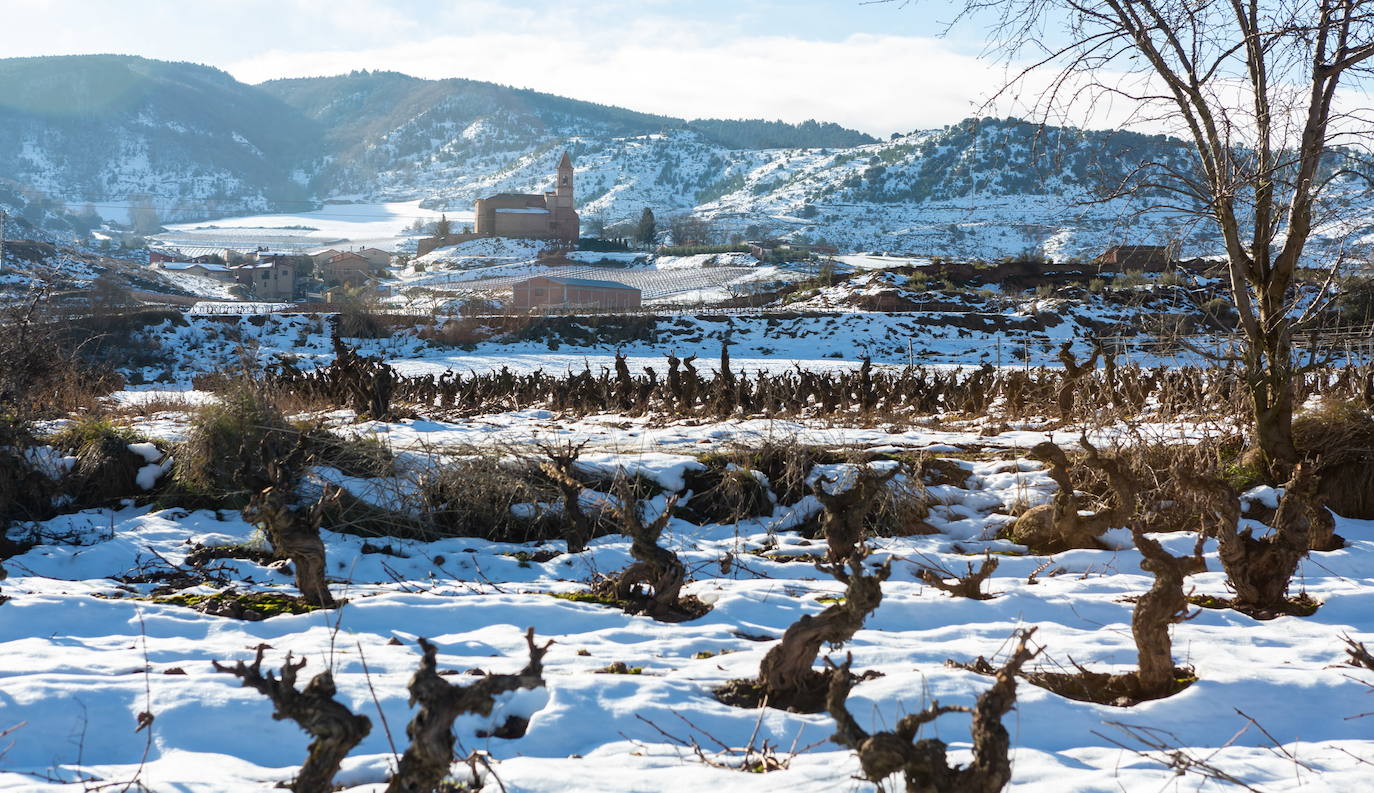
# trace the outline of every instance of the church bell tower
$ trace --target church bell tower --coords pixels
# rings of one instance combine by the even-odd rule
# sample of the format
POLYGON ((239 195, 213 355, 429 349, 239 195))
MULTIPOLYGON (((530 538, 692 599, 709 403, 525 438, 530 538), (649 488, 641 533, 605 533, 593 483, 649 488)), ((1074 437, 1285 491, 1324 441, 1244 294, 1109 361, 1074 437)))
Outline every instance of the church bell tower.
POLYGON ((573 209, 573 182, 574 170, 568 153, 565 151, 559 163, 557 170, 556 195, 558 200, 558 206, 562 208, 573 209))
POLYGON ((574 208, 574 185, 573 181, 574 171, 569 154, 565 151, 557 167, 556 188, 553 198, 553 229, 555 236, 568 240, 576 240, 579 235, 580 220, 574 208))

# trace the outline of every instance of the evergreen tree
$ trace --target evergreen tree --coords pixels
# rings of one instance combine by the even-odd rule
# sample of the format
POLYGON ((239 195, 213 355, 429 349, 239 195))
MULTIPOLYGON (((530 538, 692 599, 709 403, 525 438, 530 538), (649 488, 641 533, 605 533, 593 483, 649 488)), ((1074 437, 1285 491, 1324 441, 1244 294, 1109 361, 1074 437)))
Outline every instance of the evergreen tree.
POLYGON ((435 224, 435 236, 441 238, 449 236, 451 233, 451 225, 446 216, 446 214, 441 214, 441 219, 435 224))
POLYGON ((653 212, 651 208, 645 207, 642 213, 636 231, 635 240, 642 245, 651 245, 656 235, 656 220, 653 212))

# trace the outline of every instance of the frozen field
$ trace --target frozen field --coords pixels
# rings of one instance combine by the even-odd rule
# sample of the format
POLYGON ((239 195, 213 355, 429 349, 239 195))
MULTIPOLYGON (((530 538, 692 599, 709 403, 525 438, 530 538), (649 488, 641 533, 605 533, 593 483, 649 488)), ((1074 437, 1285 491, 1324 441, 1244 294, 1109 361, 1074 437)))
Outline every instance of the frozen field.
MULTIPOLYGON (((337 244, 349 248, 378 247, 391 252, 399 242, 412 238, 405 230, 417 220, 428 223, 439 219, 442 213, 421 209, 419 201, 391 203, 330 204, 310 212, 231 217, 168 226, 168 232, 153 237, 166 245, 180 247, 227 248, 253 250, 260 244, 276 250, 303 251, 337 244)), ((455 223, 471 222, 471 216, 449 213, 450 220, 455 223)))

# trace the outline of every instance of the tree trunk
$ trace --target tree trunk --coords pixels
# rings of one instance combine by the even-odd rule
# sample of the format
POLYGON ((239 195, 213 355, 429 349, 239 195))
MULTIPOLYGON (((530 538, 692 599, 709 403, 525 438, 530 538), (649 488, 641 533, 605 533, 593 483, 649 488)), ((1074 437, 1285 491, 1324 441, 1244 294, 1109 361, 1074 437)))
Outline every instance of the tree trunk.
POLYGON ((1258 337, 1251 340, 1252 351, 1246 358, 1248 387, 1252 405, 1257 444, 1272 475, 1281 480, 1287 476, 1300 458, 1294 442, 1292 426, 1294 407, 1293 403, 1292 382, 1294 375, 1291 357, 1291 342, 1288 331, 1286 327, 1274 331, 1258 331, 1258 337))

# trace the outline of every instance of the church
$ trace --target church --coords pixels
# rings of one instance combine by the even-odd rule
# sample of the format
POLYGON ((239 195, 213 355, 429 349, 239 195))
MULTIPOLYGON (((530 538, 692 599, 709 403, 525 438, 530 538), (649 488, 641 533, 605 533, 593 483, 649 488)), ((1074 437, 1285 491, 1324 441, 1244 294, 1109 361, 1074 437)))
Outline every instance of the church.
POLYGON ((573 167, 569 156, 565 151, 557 167, 555 191, 541 194, 525 194, 503 193, 476 200, 474 233, 479 236, 492 236, 562 240, 572 242, 579 238, 580 222, 574 204, 573 167))

